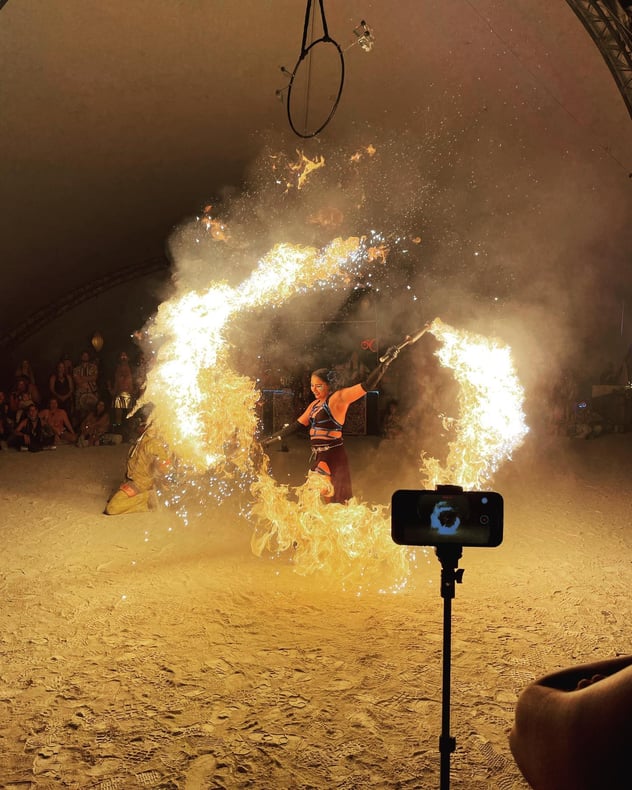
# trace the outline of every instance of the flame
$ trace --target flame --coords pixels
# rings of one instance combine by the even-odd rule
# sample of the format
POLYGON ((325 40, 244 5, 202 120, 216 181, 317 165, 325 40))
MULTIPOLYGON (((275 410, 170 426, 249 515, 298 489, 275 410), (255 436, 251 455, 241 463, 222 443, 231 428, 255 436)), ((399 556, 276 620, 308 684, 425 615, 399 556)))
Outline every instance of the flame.
MULTIPOLYGON (((387 249, 362 238, 335 239, 323 249, 285 244, 276 245, 237 288, 220 282, 204 290, 187 292, 161 305, 146 333, 154 357, 143 400, 154 404, 153 423, 177 460, 171 474, 171 502, 186 520, 191 496, 204 504, 214 485, 223 499, 238 489, 250 491, 252 498, 248 513, 255 523, 251 544, 256 555, 289 556, 297 574, 325 574, 346 588, 397 591, 405 585, 416 562, 416 553, 391 541, 388 507, 352 499, 347 505, 324 504, 322 496, 323 478, 310 473, 304 485, 295 488, 277 483, 269 472, 269 461, 257 443, 259 390, 256 381, 232 369, 229 330, 246 311, 265 305, 276 307, 295 294, 318 288, 347 286, 368 265, 385 264, 387 249)), ((444 482, 475 489, 487 481, 527 433, 522 407, 524 394, 513 369, 510 349, 483 337, 452 328, 437 318, 428 328, 441 344, 436 353, 442 364, 452 370, 460 388, 458 417, 450 419, 454 437, 449 445, 445 465, 422 454, 420 471, 425 488, 444 482)))
POLYGON ((406 586, 415 557, 414 553, 393 543, 390 534, 390 518, 387 507, 380 505, 370 505, 353 498, 346 505, 322 503, 323 477, 315 473, 309 473, 303 486, 296 488, 277 484, 268 474, 261 474, 251 488, 256 501, 251 512, 257 523, 251 542, 253 552, 260 557, 266 550, 276 556, 289 551, 294 570, 301 575, 317 573, 333 579, 345 589, 353 589, 358 592, 369 590, 384 592, 395 592, 406 586))
POLYGON ((350 156, 350 161, 354 162, 358 162, 365 156, 372 157, 376 154, 377 150, 372 144, 367 145, 369 146, 364 147, 350 156))
POLYGON ((379 261, 385 264, 388 250, 384 244, 371 247, 367 250, 367 256, 369 261, 379 261))
POLYGON ((214 241, 218 241, 229 242, 231 237, 226 225, 221 220, 214 218, 211 213, 213 208, 213 205, 209 205, 204 208, 201 220, 202 223, 214 241))
POLYGON ((261 305, 279 305, 293 295, 314 288, 350 282, 370 258, 365 238, 351 237, 347 239, 336 238, 323 249, 279 243, 261 260, 249 277, 236 288, 220 283, 200 292, 192 291, 161 305, 147 334, 151 345, 156 346, 143 400, 154 404, 153 418, 169 446, 184 462, 200 472, 211 469, 219 476, 235 477, 254 473, 251 453, 257 423, 256 408, 259 394, 254 381, 235 372, 231 366, 227 331, 240 314, 261 305))
POLYGON ((297 189, 302 189, 311 173, 325 165, 325 158, 322 156, 317 156, 312 160, 307 157, 302 151, 297 150, 298 159, 296 163, 289 164, 290 170, 297 174, 297 189))
POLYGON ((446 463, 442 466, 437 459, 427 457, 422 453, 420 470, 426 488, 434 488, 438 483, 460 485, 466 490, 477 490, 488 484, 503 461, 511 458, 513 452, 523 441, 528 431, 523 410, 524 392, 513 366, 510 348, 478 335, 450 327, 437 318, 428 329, 442 344, 435 353, 442 365, 450 369, 460 386, 458 395, 459 415, 444 422, 445 426, 454 432, 454 438, 449 442, 446 463))
MULTIPOLYGON (((251 512, 258 523, 251 543, 254 554, 261 555, 265 550, 273 554, 290 553, 295 571, 301 574, 321 573, 335 576, 344 586, 394 592, 404 587, 416 562, 416 552, 395 545, 391 542, 389 515, 385 506, 363 503, 354 498, 346 505, 322 504, 322 477, 310 473, 305 484, 297 488, 276 484, 268 475, 262 474, 251 488, 256 500, 251 512)), ((444 467, 438 460, 421 454, 420 487, 433 488, 440 483, 460 485, 466 490, 479 490, 522 441, 528 430, 522 409, 524 393, 514 371, 510 349, 484 337, 454 329, 437 318, 427 328, 443 345, 435 353, 443 365, 451 369, 460 387, 458 417, 445 418, 444 422, 454 433, 444 467)))

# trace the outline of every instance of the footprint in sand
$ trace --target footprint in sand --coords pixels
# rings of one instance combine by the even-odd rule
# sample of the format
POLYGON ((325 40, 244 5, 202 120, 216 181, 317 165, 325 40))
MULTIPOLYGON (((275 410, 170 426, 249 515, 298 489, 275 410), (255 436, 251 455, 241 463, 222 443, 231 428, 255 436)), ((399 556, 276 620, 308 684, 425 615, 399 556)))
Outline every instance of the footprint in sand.
POLYGON ((203 787, 211 787, 210 783, 215 773, 217 765, 217 759, 212 755, 203 755, 194 760, 187 771, 185 779, 184 790, 199 790, 203 787))

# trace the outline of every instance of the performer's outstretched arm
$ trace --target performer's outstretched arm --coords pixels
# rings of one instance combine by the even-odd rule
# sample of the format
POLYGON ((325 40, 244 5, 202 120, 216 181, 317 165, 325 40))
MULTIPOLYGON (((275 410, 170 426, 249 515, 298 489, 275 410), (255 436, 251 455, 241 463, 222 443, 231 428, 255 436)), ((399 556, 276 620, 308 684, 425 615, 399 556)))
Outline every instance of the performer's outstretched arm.
POLYGON ((288 436, 294 433, 304 426, 300 422, 296 421, 290 424, 286 424, 282 429, 267 437, 261 440, 261 444, 264 448, 276 441, 282 441, 288 436))

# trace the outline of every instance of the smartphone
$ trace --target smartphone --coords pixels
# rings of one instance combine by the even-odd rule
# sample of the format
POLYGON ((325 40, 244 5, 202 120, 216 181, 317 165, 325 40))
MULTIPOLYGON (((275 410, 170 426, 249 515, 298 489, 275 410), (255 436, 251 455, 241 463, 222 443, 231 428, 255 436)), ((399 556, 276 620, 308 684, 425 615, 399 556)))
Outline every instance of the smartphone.
POLYGON ((392 495, 391 508, 391 534, 394 542, 401 545, 416 546, 437 546, 445 544, 454 544, 466 547, 495 547, 501 544, 503 537, 503 498, 499 493, 491 492, 451 490, 398 490, 392 495))

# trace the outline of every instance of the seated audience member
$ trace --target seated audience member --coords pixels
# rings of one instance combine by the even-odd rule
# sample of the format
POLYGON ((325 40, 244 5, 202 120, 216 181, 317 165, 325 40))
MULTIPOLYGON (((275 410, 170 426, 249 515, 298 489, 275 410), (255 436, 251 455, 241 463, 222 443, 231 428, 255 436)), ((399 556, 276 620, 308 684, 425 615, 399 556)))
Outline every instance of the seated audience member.
POLYGON ((29 361, 25 359, 20 363, 15 372, 15 380, 22 378, 26 380, 30 399, 36 404, 40 404, 40 393, 35 381, 34 373, 31 365, 29 361))
POLYGON ((582 401, 577 405, 573 419, 568 428, 568 435, 573 438, 582 439, 591 439, 596 438, 606 432, 610 427, 599 413, 594 410, 588 402, 582 401))
POLYGON ((37 406, 31 402, 27 409, 27 416, 22 419, 16 427, 14 432, 9 441, 9 446, 13 447, 17 450, 27 450, 31 452, 36 452, 46 449, 50 449, 54 448, 54 436, 49 434, 44 430, 44 426, 38 412, 37 406))
POLYGON ((104 401, 99 400, 94 409, 84 420, 80 430, 80 434, 78 442, 79 446, 93 446, 101 444, 102 438, 110 431, 110 416, 106 409, 104 401))
POLYGON ((9 397, 9 414, 15 425, 17 425, 25 415, 27 406, 34 402, 30 394, 27 377, 19 377, 16 381, 14 386, 10 392, 9 397))
POLYGON ((48 428, 49 436, 52 431, 55 443, 75 443, 78 439, 73 429, 68 416, 66 412, 63 408, 59 408, 57 398, 50 398, 49 408, 41 411, 40 416, 45 432, 48 428))
POLYGON ((128 456, 125 480, 109 500, 105 508, 105 514, 110 515, 144 512, 150 510, 150 495, 154 488, 155 477, 160 474, 164 474, 171 466, 171 459, 167 448, 157 435, 151 425, 142 434, 131 448, 128 456))
POLYGON ((0 390, 0 449, 7 449, 7 442, 13 431, 13 423, 10 417, 9 410, 9 404, 4 391, 0 390))
POLYGON ((64 410, 71 420, 74 410, 74 383, 72 375, 67 373, 64 361, 59 361, 56 367, 56 372, 51 375, 49 379, 49 385, 50 397, 57 399, 59 408, 64 410))
POLYGON ((523 689, 517 702, 514 726, 510 735, 510 748, 519 768, 533 790, 627 790, 630 786, 630 765, 629 748, 632 741, 632 655, 570 667, 546 676, 523 689))

